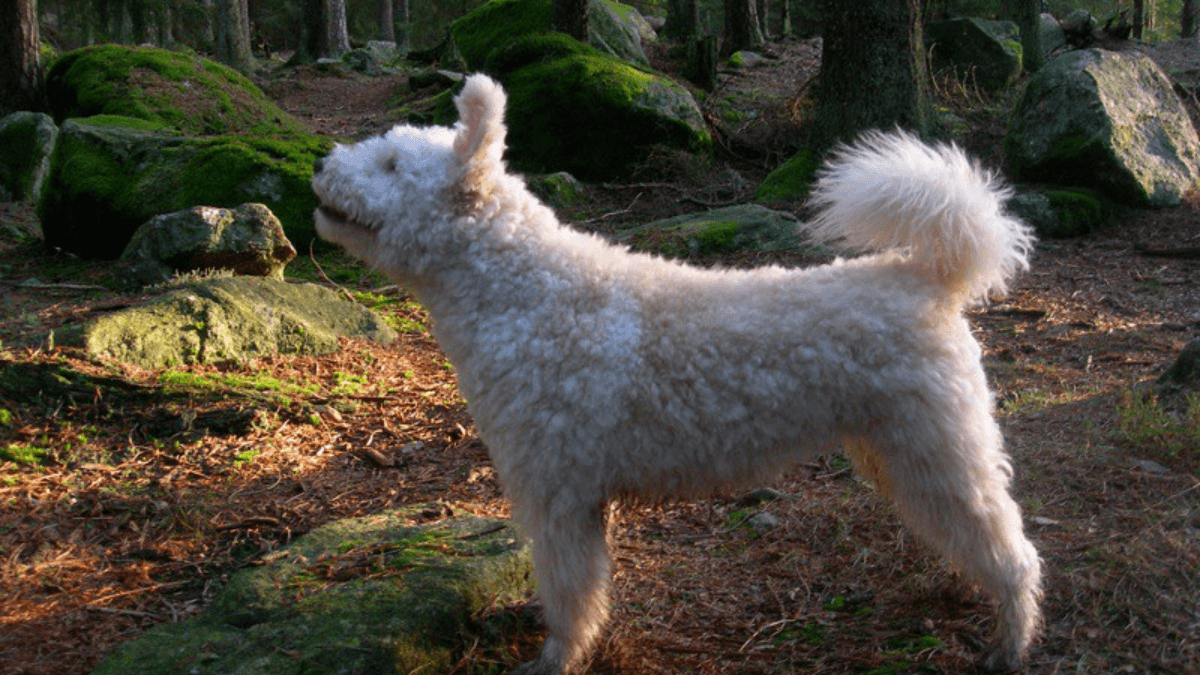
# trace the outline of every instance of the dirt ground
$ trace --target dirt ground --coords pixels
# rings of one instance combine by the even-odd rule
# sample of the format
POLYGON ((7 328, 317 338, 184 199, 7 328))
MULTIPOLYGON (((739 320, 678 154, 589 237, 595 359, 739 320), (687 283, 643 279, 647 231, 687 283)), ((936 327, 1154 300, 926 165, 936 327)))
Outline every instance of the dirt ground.
MULTIPOLYGON (((453 370, 422 327, 429 318, 394 287, 332 254, 319 262, 343 288, 372 292, 380 308, 414 327, 388 348, 355 341, 331 357, 272 358, 224 367, 189 367, 163 373, 92 361, 47 339, 48 330, 128 303, 102 286, 111 268, 45 251, 36 240, 5 235, 0 244, 0 406, 11 414, 0 422, 0 525, 0 675, 74 675, 85 672, 110 649, 158 623, 181 620, 198 613, 228 575, 324 522, 412 503, 440 502, 448 512, 505 516, 503 495, 455 386, 453 370), (12 448, 39 448, 43 453, 23 460, 12 448)), ((1017 474, 1015 490, 1047 569, 1046 626, 1026 673, 1200 673, 1200 403, 1147 388, 1188 341, 1200 337, 1200 204, 1120 215, 1117 227, 1081 239, 1044 241, 1008 299, 972 312, 1017 474)), ((990 626, 990 605, 901 528, 892 509, 836 455, 794 468, 772 486, 783 498, 750 505, 733 496, 623 511, 616 526, 612 620, 592 667, 595 673, 970 673, 990 626), (764 510, 778 518, 776 527, 756 532, 745 519, 764 510)), ((670 178, 590 187, 588 203, 563 217, 599 232, 712 204, 744 201, 764 174, 794 149, 804 91, 819 58, 810 42, 775 45, 779 58, 743 74, 726 74, 704 110, 722 129, 717 160, 701 165, 680 164, 670 178)), ((263 79, 269 94, 320 133, 351 140, 380 132, 395 122, 387 102, 406 91, 404 77, 332 76, 303 70, 263 79)), ((982 96, 954 96, 945 102, 977 125, 966 144, 984 158, 994 158, 998 133, 982 96)), ((535 655, 539 636, 517 636, 502 652, 466 653, 455 672, 490 672, 535 655)), ((0 217, 10 231, 36 233, 36 219, 26 205, 3 204, 0 217)), ((314 263, 297 259, 288 273, 318 279, 314 263)), ((773 263, 805 265, 812 259, 775 257, 773 263)), ((751 265, 758 260, 696 261, 751 265)))

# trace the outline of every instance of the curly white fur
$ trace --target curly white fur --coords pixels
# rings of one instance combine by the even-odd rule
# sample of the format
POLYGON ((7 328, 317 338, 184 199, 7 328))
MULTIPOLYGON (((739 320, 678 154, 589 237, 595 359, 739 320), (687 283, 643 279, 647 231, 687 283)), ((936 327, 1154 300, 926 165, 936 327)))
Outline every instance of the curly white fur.
POLYGON ((504 93, 496 83, 479 75, 469 78, 457 101, 462 121, 453 129, 398 126, 383 136, 336 149, 316 166, 313 185, 322 205, 315 215, 319 233, 410 288, 433 315, 435 336, 458 371, 460 386, 512 503, 515 518, 533 542, 535 569, 549 633, 542 655, 523 672, 558 675, 582 665, 606 621, 609 562, 605 532, 605 505, 618 498, 651 501, 701 495, 768 479, 787 464, 840 443, 895 502, 906 522, 999 602, 996 639, 984 662, 993 668, 1019 665, 1039 625, 1040 562, 1008 490, 1012 472, 992 410, 992 399, 963 307, 988 293, 1003 291, 1010 276, 1026 265, 1032 237, 1024 226, 1002 213, 1003 191, 954 147, 929 148, 910 136, 875 134, 837 156, 820 180, 815 201, 825 209, 812 226, 819 237, 881 252, 812 269, 702 270, 625 250, 563 226, 502 163, 504 93))

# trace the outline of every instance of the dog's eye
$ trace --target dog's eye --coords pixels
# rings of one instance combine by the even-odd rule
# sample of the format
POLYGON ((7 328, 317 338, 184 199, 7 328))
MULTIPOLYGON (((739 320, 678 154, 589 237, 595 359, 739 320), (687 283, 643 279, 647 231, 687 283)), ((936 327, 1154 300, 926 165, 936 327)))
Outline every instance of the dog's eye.
POLYGON ((384 171, 389 172, 394 172, 397 167, 397 161, 395 157, 388 157, 383 163, 383 167, 384 171))

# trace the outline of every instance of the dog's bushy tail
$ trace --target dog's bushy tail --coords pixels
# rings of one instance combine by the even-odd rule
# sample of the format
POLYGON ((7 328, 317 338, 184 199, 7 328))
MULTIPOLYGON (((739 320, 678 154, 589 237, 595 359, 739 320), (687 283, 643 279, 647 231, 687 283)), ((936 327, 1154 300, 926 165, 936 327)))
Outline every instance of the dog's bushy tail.
POLYGON ((875 131, 864 134, 854 145, 839 147, 820 174, 809 201, 821 211, 806 227, 817 240, 861 251, 897 250, 909 255, 910 262, 946 288, 947 292, 970 302, 1004 294, 1014 273, 1027 268, 1034 237, 1027 226, 1004 212, 1003 204, 1011 194, 991 173, 984 170, 955 145, 930 146, 904 131, 885 133, 875 131))

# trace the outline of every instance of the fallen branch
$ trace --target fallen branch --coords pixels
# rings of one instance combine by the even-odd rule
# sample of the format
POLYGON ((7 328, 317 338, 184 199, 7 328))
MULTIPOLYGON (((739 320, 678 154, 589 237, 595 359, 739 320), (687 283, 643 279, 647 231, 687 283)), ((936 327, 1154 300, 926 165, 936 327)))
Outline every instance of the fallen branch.
POLYGON ((1176 259, 1200 259, 1200 247, 1188 247, 1167 249, 1161 248, 1154 248, 1144 245, 1136 245, 1135 250, 1141 255, 1149 257, 1156 257, 1176 259))

